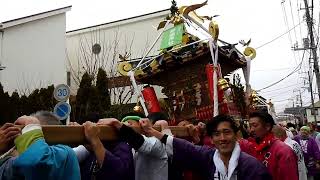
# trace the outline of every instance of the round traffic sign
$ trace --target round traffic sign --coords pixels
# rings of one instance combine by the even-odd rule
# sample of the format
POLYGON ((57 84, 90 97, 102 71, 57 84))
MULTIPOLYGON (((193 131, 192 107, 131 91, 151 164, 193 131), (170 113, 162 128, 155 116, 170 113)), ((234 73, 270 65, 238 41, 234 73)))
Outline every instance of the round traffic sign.
POLYGON ((71 111, 71 107, 68 103, 64 102, 59 102, 59 104, 58 102, 54 108, 54 114, 57 115, 60 120, 62 120, 66 119, 69 115, 71 111))
POLYGON ((58 101, 65 101, 69 98, 70 94, 70 89, 68 85, 62 84, 60 84, 56 86, 54 90, 54 98, 58 101))

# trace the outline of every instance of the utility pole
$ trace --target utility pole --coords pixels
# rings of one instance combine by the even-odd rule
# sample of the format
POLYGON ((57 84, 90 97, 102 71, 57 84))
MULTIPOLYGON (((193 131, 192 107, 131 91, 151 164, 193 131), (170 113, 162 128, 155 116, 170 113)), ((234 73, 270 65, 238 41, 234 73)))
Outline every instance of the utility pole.
POLYGON ((294 88, 293 93, 298 92, 299 92, 299 95, 297 95, 297 103, 296 101, 297 105, 299 102, 301 108, 302 106, 303 102, 302 104, 302 99, 301 90, 299 89, 295 89, 294 88))
MULTIPOLYGON (((296 93, 294 92, 299 92, 299 94, 297 96, 297 105, 299 101, 300 106, 299 109, 299 123, 302 122, 305 116, 304 115, 303 108, 304 110, 303 105, 302 96, 301 89, 294 89, 293 92, 296 93)), ((298 125, 297 120, 295 115, 294 120, 295 118, 295 124, 298 125)))
POLYGON ((314 99, 312 87, 312 82, 310 70, 308 72, 309 86, 311 93, 311 101, 312 105, 311 114, 313 113, 315 121, 316 122, 317 122, 316 113, 315 112, 314 99))
MULTIPOLYGON (((306 15, 306 19, 308 28, 308 32, 310 37, 310 45, 311 53, 313 61, 313 66, 316 77, 317 86, 319 99, 320 99, 320 77, 318 61, 317 52, 317 48, 315 44, 313 30, 313 18, 310 14, 308 3, 308 0, 304 0, 306 15)), ((312 1, 312 7, 310 8, 313 8, 313 0, 312 1)), ((309 79, 310 77, 310 72, 309 74, 309 79)), ((312 95, 312 91, 311 89, 311 93, 312 95)), ((313 96, 312 97, 313 99, 313 96)))
POLYGON ((310 7, 309 7, 308 2, 308 0, 304 0, 305 8, 303 9, 307 12, 305 13, 308 30, 309 38, 306 38, 303 40, 304 44, 303 48, 299 48, 296 44, 293 48, 293 50, 297 51, 298 50, 305 50, 303 51, 310 49, 309 65, 308 77, 309 83, 309 87, 311 94, 312 111, 314 116, 315 121, 317 122, 314 104, 315 104, 314 99, 314 94, 312 88, 312 83, 313 85, 312 79, 313 71, 315 73, 319 99, 320 99, 320 77, 318 61, 317 52, 317 48, 315 44, 314 36, 313 32, 313 0, 312 1, 312 6, 310 7), (312 72, 311 64, 312 66, 312 61, 310 60, 313 60, 313 70, 312 72), (310 15, 310 8, 312 9, 312 15, 310 15), (310 44, 309 42, 310 39, 310 44))
POLYGON ((299 92, 299 95, 297 95, 297 101, 296 99, 298 105, 298 100, 301 108, 303 105, 302 97, 301 90, 299 89, 294 89, 293 92, 299 92), (299 97, 299 101, 298 99, 299 97))
MULTIPOLYGON (((300 107, 299 111, 300 115, 300 121, 299 122, 303 121, 301 122, 303 122, 304 118, 304 112, 300 112, 303 110, 303 105, 301 91, 299 88, 299 93, 300 103, 300 107)), ((295 119, 295 121, 296 127, 298 125, 296 121, 295 119)))
POLYGON ((292 108, 296 107, 295 106, 295 102, 293 98, 292 100, 292 108))

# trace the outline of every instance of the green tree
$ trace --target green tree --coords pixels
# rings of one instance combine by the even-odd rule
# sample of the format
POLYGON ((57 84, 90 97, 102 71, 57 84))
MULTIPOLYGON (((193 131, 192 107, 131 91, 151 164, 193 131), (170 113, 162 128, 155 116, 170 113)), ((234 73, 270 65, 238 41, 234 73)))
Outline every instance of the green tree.
POLYGON ((105 70, 101 68, 99 68, 97 76, 96 87, 97 92, 99 99, 99 104, 101 111, 98 113, 102 114, 106 111, 110 109, 111 103, 110 97, 108 89, 108 80, 107 75, 105 70))
POLYGON ((3 95, 4 93, 3 87, 0 81, 0 95, 3 95))
POLYGON ((40 90, 39 89, 35 89, 28 97, 27 106, 30 106, 30 112, 28 114, 34 113, 35 112, 41 109, 42 109, 41 101, 40 98, 39 94, 40 90))
POLYGON ((20 98, 20 102, 21 112, 22 115, 27 115, 32 113, 32 109, 31 106, 28 105, 28 97, 26 95, 22 95, 20 98))
POLYGON ((0 123, 1 125, 8 121, 7 108, 8 110, 8 100, 10 99, 6 98, 6 94, 4 92, 2 84, 0 82, 0 123))
POLYGON ((89 95, 90 97, 88 101, 88 110, 85 115, 88 116, 86 115, 91 114, 93 113, 101 115, 104 111, 103 112, 103 107, 101 105, 101 101, 97 87, 92 87, 91 86, 89 95))
POLYGON ((83 118, 88 112, 89 108, 89 104, 90 92, 92 89, 92 82, 93 78, 87 73, 84 73, 81 79, 80 85, 76 96, 76 121, 80 122, 83 118))
POLYGON ((15 119, 14 114, 15 113, 14 110, 15 110, 13 106, 12 108, 12 103, 10 101, 10 94, 9 96, 8 92, 4 92, 3 87, 0 82, 0 124, 3 124, 7 122, 14 122, 15 119))
POLYGON ((39 92, 39 99, 42 109, 39 110, 44 110, 53 111, 53 109, 56 103, 57 103, 53 97, 54 87, 54 85, 52 85, 45 88, 41 88, 39 92))
POLYGON ((13 92, 10 98, 10 112, 12 113, 11 116, 15 119, 16 119, 21 116, 23 115, 22 112, 22 108, 23 108, 20 104, 20 97, 17 91, 13 92))
POLYGON ((5 92, 3 97, 4 101, 4 106, 3 113, 5 122, 11 122, 11 123, 15 121, 14 116, 12 114, 12 109, 10 101, 10 96, 8 92, 5 92))
POLYGON ((41 110, 45 110, 52 111, 56 102, 53 98, 54 85, 53 87, 53 85, 46 87, 48 88, 35 89, 29 96, 23 95, 20 97, 17 91, 13 92, 11 96, 7 93, 9 92, 4 92, 3 87, 0 82, 0 124, 2 124, 6 122, 13 122, 19 117, 23 115, 29 115, 36 112, 37 111, 41 110))
POLYGON ((233 80, 233 84, 231 84, 231 87, 233 91, 234 101, 240 112, 242 117, 245 118, 248 113, 247 110, 248 110, 247 107, 245 100, 245 94, 244 87, 241 83, 241 79, 239 75, 240 74, 235 74, 233 80))

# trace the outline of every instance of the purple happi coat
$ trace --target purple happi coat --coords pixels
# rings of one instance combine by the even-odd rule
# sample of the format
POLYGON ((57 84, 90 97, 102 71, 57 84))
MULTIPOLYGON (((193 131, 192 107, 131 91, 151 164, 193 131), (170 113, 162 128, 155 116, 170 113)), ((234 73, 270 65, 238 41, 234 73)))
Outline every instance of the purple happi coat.
POLYGON ((320 159, 320 152, 318 146, 316 142, 312 137, 309 137, 305 140, 307 140, 307 147, 303 147, 305 146, 301 144, 301 140, 304 139, 299 135, 297 136, 295 136, 294 139, 301 147, 303 151, 304 159, 306 167, 307 167, 308 173, 309 176, 313 176, 320 172, 316 170, 316 161, 319 161, 320 159))
MULTIPOLYGON (((190 170, 200 174, 205 177, 209 180, 214 180, 214 176, 216 169, 215 165, 213 161, 213 156, 215 152, 215 149, 204 146, 196 146, 185 140, 177 138, 173 138, 173 157, 172 161, 180 168, 186 170, 190 170)), ((264 165, 253 157, 241 151, 239 159, 238 164, 235 171, 238 180, 271 180, 272 178, 267 169, 264 165)))
POLYGON ((126 143, 122 142, 110 142, 108 143, 104 143, 104 147, 106 148, 106 153, 104 161, 102 166, 100 169, 94 170, 94 164, 96 161, 95 153, 91 153, 89 157, 88 157, 80 164, 81 174, 81 180, 89 180, 93 179, 98 180, 134 180, 134 174, 133 155, 130 147, 126 143))

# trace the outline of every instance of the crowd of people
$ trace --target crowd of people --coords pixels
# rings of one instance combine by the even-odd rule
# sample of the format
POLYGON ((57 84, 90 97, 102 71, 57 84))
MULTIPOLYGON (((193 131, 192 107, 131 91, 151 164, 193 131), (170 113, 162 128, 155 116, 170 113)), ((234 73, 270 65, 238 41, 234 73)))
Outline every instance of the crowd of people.
POLYGON ((320 135, 314 126, 303 126, 299 128, 292 124, 285 126, 276 124, 272 116, 265 112, 254 112, 249 115, 248 126, 242 122, 235 121, 230 115, 219 115, 204 123, 192 123, 188 121, 181 121, 177 126, 186 126, 189 134, 188 138, 182 139, 173 135, 168 125, 166 117, 161 113, 155 113, 146 117, 142 114, 136 113, 128 114, 120 120, 112 118, 100 119, 96 117, 87 119, 88 121, 81 125, 75 122, 68 124, 72 126, 83 126, 87 144, 72 147, 65 145, 47 145, 40 125, 62 125, 52 112, 40 111, 29 116, 23 116, 17 119, 14 124, 6 123, 0 127, 0 180, 42 180, 46 179, 51 180, 130 180, 272 180, 315 180, 320 179, 320 135), (114 127, 118 133, 118 140, 104 142, 99 139, 99 126, 106 126, 106 125, 114 127), (140 127, 142 132, 136 132, 133 127, 140 127), (161 131, 155 130, 154 126, 159 126, 161 131))

